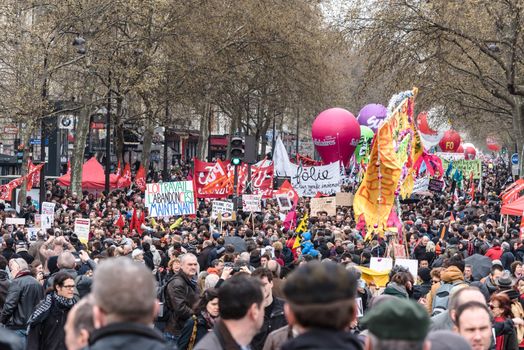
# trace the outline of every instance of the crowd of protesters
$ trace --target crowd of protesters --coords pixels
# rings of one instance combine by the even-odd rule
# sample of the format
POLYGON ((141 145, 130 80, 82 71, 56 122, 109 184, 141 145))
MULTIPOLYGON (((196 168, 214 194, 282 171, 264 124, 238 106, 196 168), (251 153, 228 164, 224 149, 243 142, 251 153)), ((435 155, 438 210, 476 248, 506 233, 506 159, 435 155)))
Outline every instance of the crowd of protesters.
MULTIPOLYGON (((295 246, 296 232, 285 228, 278 204, 265 199, 262 212, 252 214, 239 211, 235 221, 219 224, 211 218, 210 200, 199 200, 196 216, 155 219, 148 217, 141 191, 114 191, 107 195, 86 192, 74 193, 47 181, 46 201, 56 203, 52 228, 32 231, 37 211, 29 197, 18 213, 1 204, 0 307, 0 349, 252 349, 256 350, 327 349, 524 349, 524 245, 519 232, 519 218, 501 217, 499 194, 511 181, 505 164, 499 159, 484 162, 482 184, 478 183, 474 200, 466 190, 458 190, 459 198, 454 198, 456 184, 450 178, 442 193, 414 197, 400 202, 404 232, 366 239, 365 229, 355 220, 351 207, 338 207, 336 216, 310 216, 300 246, 295 246), (418 261, 418 277, 399 266, 392 268, 386 288, 380 288, 362 277, 359 266, 369 267, 371 258, 387 256, 392 237, 407 248, 407 257, 418 261), (75 218, 89 218, 91 223, 88 242, 81 242, 74 232, 75 218), (5 224, 6 217, 25 217, 25 225, 5 224)), ((171 181, 184 180, 190 172, 188 167, 172 172, 171 181)), ((309 200, 301 197, 297 210, 299 218, 308 211, 309 200)), ((161 181, 160 177, 152 173, 151 178, 161 181)))

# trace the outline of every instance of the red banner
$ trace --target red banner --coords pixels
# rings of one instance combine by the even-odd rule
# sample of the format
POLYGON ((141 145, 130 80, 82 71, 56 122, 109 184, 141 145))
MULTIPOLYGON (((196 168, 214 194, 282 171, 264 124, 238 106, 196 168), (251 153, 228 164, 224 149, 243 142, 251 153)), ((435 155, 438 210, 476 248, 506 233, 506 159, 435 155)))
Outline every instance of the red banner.
POLYGON ((5 185, 0 186, 0 199, 7 201, 10 201, 12 198, 12 191, 23 183, 25 176, 24 177, 20 177, 12 181, 5 185))
MULTIPOLYGON (((229 161, 213 163, 203 162, 196 158, 194 159, 194 179, 197 196, 199 198, 225 198, 233 194, 232 186, 234 175, 234 167, 229 164, 229 161), (223 181, 225 177, 223 171, 227 169, 226 174, 229 181, 223 181)), ((253 194, 260 194, 264 198, 271 198, 273 191, 273 181, 274 167, 272 162, 265 160, 251 166, 251 186, 253 194)), ((238 194, 243 194, 247 185, 248 175, 248 171, 247 164, 242 164, 238 169, 238 194)))

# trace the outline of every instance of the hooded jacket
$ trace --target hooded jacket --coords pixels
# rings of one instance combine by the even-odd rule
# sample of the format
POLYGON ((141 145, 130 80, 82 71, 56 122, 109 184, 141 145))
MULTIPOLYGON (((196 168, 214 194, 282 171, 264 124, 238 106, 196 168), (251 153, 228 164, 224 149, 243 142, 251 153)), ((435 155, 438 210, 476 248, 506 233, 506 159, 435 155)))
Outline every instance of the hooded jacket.
MULTIPOLYGON (((450 266, 441 272, 441 281, 445 283, 449 283, 456 284, 459 282, 464 282, 464 276, 462 271, 458 267, 454 266, 450 266)), ((433 300, 437 292, 441 285, 441 283, 437 283, 432 286, 430 291, 427 296, 427 309, 431 314, 433 307, 433 300)))

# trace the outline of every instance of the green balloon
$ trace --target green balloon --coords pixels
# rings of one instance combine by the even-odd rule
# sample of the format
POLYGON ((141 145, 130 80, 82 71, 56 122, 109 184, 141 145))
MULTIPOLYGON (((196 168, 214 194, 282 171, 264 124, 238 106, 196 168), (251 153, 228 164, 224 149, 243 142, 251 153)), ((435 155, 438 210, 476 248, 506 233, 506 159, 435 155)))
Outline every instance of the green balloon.
POLYGON ((371 144, 373 139, 374 133, 369 127, 361 125, 360 128, 361 132, 361 136, 357 147, 355 153, 356 160, 359 164, 363 159, 365 163, 368 163, 370 151, 371 151, 371 144))

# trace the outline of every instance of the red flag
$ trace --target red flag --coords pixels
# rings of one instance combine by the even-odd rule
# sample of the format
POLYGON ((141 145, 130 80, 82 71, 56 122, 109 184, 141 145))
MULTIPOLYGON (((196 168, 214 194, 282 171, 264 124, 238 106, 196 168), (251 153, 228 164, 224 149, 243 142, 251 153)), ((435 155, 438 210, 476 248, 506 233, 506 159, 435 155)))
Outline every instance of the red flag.
POLYGON ((125 227, 125 220, 123 215, 121 213, 115 223, 116 226, 119 227, 120 231, 125 227))
POLYGON ((144 213, 142 210, 139 217, 137 214, 136 209, 135 207, 133 210, 132 218, 130 224, 130 230, 131 230, 135 229, 141 236, 143 231, 142 228, 142 224, 145 220, 144 219, 144 213))
POLYGON ((135 176, 135 185, 143 192, 145 191, 146 187, 146 176, 144 167, 141 164, 135 176))
POLYGON ((127 187, 131 186, 131 173, 130 164, 128 163, 126 163, 122 175, 119 177, 117 185, 118 188, 127 188, 127 187))
POLYGON ((20 177, 14 180, 13 180, 7 184, 2 186, 0 186, 0 199, 7 201, 13 200, 12 199, 12 191, 23 183, 25 176, 24 177, 20 177))
POLYGON ((43 169, 44 164, 35 165, 30 162, 29 165, 29 170, 27 176, 26 190, 28 191, 32 189, 34 183, 39 183, 40 179, 40 174, 42 167, 43 169))
POLYGON ((121 176, 121 164, 119 159, 118 164, 115 174, 117 176, 121 176))
MULTIPOLYGON (((194 158, 194 174, 193 178, 196 195, 196 197, 201 198, 225 198, 232 194, 232 186, 220 187, 214 186, 209 186, 210 182, 207 181, 210 180, 209 174, 216 165, 216 163, 212 163, 204 162, 198 159, 199 158, 194 158)), ((220 162, 225 165, 229 162, 220 162)))
POLYGON ((524 237, 524 211, 521 217, 520 230, 520 234, 519 238, 522 240, 524 237))

